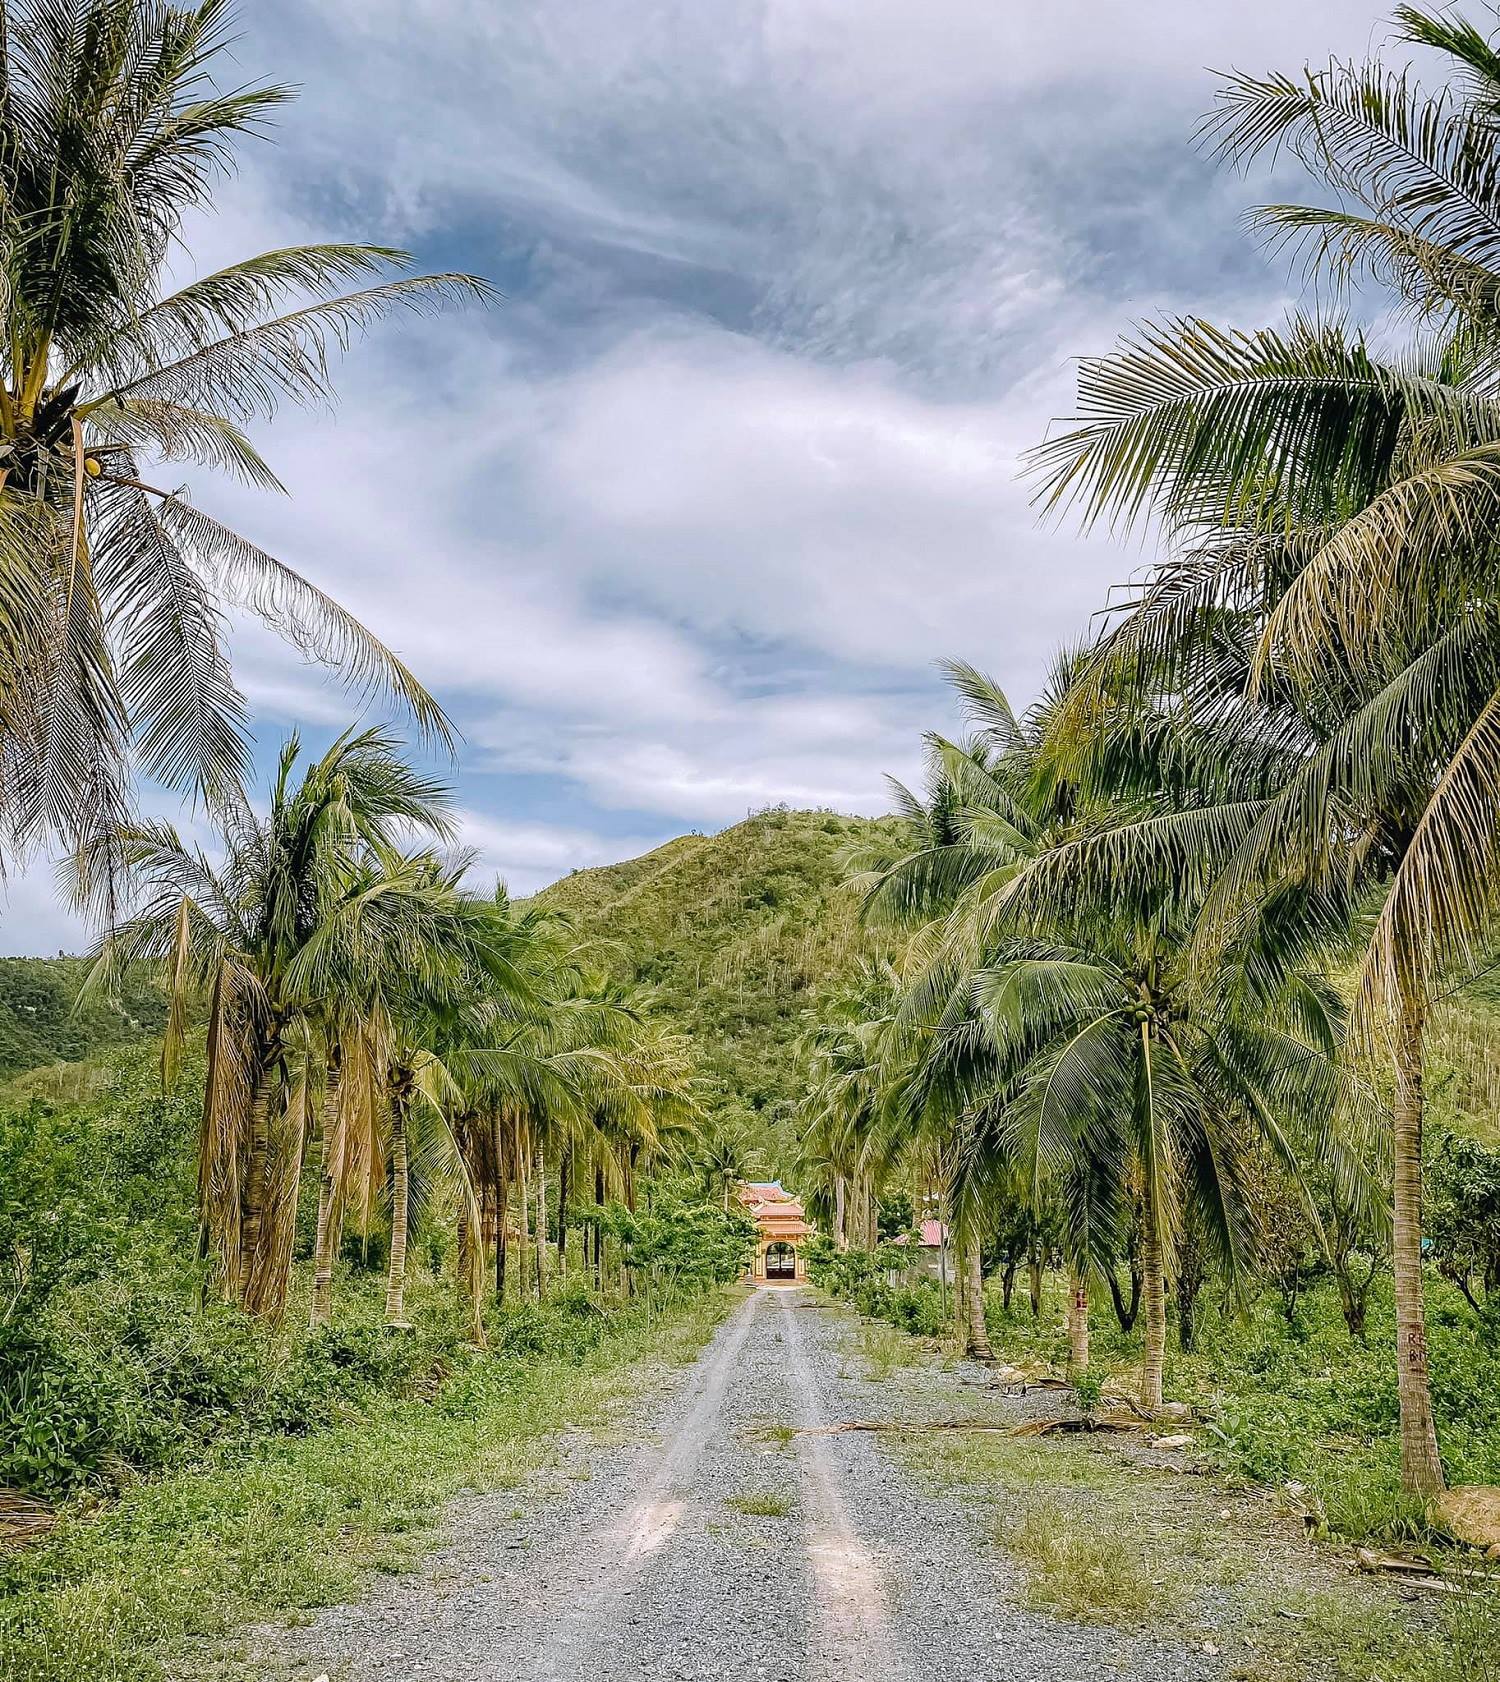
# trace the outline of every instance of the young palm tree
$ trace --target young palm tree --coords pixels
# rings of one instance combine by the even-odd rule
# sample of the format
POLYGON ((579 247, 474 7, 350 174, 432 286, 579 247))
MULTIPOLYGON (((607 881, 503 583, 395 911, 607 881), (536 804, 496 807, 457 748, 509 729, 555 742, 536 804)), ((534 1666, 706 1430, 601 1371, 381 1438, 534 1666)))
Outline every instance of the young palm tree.
POLYGON ((327 1001, 321 1027, 328 1070, 311 1325, 330 1319, 332 1264, 343 1210, 357 1199, 364 1217, 390 1192, 391 1228, 388 1321, 404 1324, 405 1251, 413 1208, 424 1217, 435 1198, 473 1200, 448 1116, 460 1092, 438 1056, 460 1014, 476 994, 521 1010, 541 1006, 518 964, 504 907, 463 887, 469 855, 445 860, 427 851, 404 856, 373 847, 350 874, 338 900, 293 961, 288 980, 300 995, 327 1001), (415 1149, 420 1170, 413 1202, 411 1169, 415 1149))
MULTIPOLYGON (((283 748, 266 818, 239 804, 225 819, 223 863, 216 865, 164 823, 130 827, 118 840, 137 895, 136 910, 106 937, 95 972, 96 985, 131 963, 159 963, 168 975, 170 1011, 163 1056, 165 1078, 172 1079, 190 1002, 208 998, 208 1065, 199 1156, 200 1231, 203 1255, 213 1254, 220 1288, 255 1313, 278 1315, 285 1301, 289 1244, 313 1059, 309 1054, 326 1022, 337 1017, 330 996, 353 965, 320 961, 331 943, 370 958, 389 938, 382 925, 391 897, 370 890, 369 865, 394 854, 396 840, 413 826, 443 837, 449 830, 447 791, 408 767, 388 732, 372 729, 340 739, 294 783, 301 747, 295 734, 283 748)), ((349 1103, 360 1090, 347 1066, 339 1083, 349 1103)))
POLYGON ((429 733, 448 736, 442 711, 397 657, 316 586, 213 519, 179 490, 152 485, 153 464, 190 463, 276 490, 277 480, 243 429, 284 402, 326 397, 329 359, 384 313, 486 295, 484 284, 465 275, 403 276, 405 254, 378 246, 335 244, 273 250, 162 293, 162 270, 186 216, 205 206, 240 137, 259 134, 290 92, 277 85, 223 90, 213 78, 234 21, 230 0, 11 0, 0 14, 0 309, 7 352, 0 370, 0 843, 19 847, 48 834, 73 844, 118 832, 131 753, 158 780, 221 801, 236 796, 247 764, 243 706, 223 649, 220 603, 249 607, 308 654, 401 701, 429 733))
MULTIPOLYGON (((979 1197, 968 1195, 961 1142, 967 1134, 965 1083, 981 1041, 972 1000, 973 976, 986 940, 981 930, 989 906, 1039 852, 1068 831, 1076 818, 1074 789, 1063 781, 1044 784, 1038 776, 1038 743, 1075 658, 1063 656, 1047 693, 1025 718, 1018 718, 998 685, 965 663, 949 663, 947 675, 966 703, 970 733, 961 745, 929 734, 926 787, 922 797, 893 784, 906 828, 894 852, 888 848, 851 861, 862 866, 868 910, 916 930, 903 961, 903 995, 883 1035, 877 1156, 914 1142, 941 1165, 945 1204, 955 1216, 960 1266, 956 1304, 968 1352, 983 1359, 991 1353, 984 1316, 982 1246, 1004 1205, 1023 1195, 1037 1208, 1044 1188, 996 1174, 979 1197)), ((1086 1234, 1067 1246, 1076 1261, 1071 1313, 1078 1348, 1086 1337, 1086 1277, 1094 1259, 1086 1234)))
POLYGON ((958 1196, 981 1194, 991 1174, 1021 1172, 1061 1187, 1072 1232, 1094 1234, 1100 1266, 1115 1259, 1127 1187, 1140 1185, 1145 1346, 1140 1405, 1160 1407, 1166 1336, 1166 1293, 1186 1204, 1194 1209, 1232 1280, 1253 1250, 1256 1232, 1245 1161, 1253 1145, 1267 1146, 1294 1178, 1314 1152, 1337 1155, 1328 1129, 1347 1101, 1334 1056, 1339 1007, 1331 991, 1299 977, 1278 996, 1246 999, 1236 976, 1204 989, 1186 969, 1182 935, 1169 916, 1146 919, 1088 905, 1057 920, 1073 942, 1014 941, 972 981, 983 1049, 975 1067, 983 1075, 966 1107, 958 1196))
POLYGON ((951 1139, 950 1178, 957 1225, 970 1228, 1021 1184, 1034 1207, 1060 1197, 1071 1281, 1073 1364, 1085 1362, 1088 1273, 1112 1266, 1123 1239, 1127 1204, 1139 1193, 1146 1341, 1142 1404, 1159 1406, 1166 1336, 1166 1290, 1184 1203, 1194 1206, 1233 1274, 1254 1236, 1241 1163, 1252 1144, 1266 1144, 1291 1168, 1313 1148, 1349 1167, 1330 1126, 1345 1090, 1332 1058, 1337 1001, 1299 965, 1337 918, 1314 896, 1289 905, 1211 977, 1199 975, 1192 941, 1196 911, 1210 878, 1189 852, 1205 821, 1225 820, 1225 792, 1255 793, 1266 779, 1267 744, 1247 728, 1206 738, 1176 712, 1109 714, 1096 681, 1083 781, 1059 754, 1054 737, 1077 722, 1072 688, 1080 662, 1066 657, 1044 699, 1018 723, 977 673, 964 674, 965 691, 1006 726, 1003 749, 936 744, 953 793, 944 802, 951 838, 896 862, 873 880, 873 903, 892 892, 902 913, 931 919, 911 947, 904 997, 886 1041, 890 1114, 901 1127, 937 1128, 951 1139), (1110 871, 1116 855, 1165 822, 1189 855, 1156 872, 1110 871))
POLYGON ((697 1153, 697 1166, 707 1192, 721 1197, 724 1211, 729 1212, 734 1186, 745 1178, 747 1157, 743 1141, 734 1133, 720 1126, 703 1137, 697 1153))

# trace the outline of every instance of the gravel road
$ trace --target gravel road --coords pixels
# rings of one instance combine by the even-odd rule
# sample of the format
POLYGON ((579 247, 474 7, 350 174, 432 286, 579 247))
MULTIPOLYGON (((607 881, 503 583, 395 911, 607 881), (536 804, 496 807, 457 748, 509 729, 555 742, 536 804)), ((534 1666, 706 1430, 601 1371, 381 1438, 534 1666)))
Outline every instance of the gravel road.
POLYGON ((935 1418, 973 1411, 958 1377, 935 1371, 916 1388, 870 1382, 851 1350, 851 1316, 804 1289, 757 1289, 721 1327, 696 1364, 642 1400, 612 1440, 572 1433, 546 1486, 473 1499, 454 1513, 444 1545, 421 1572, 384 1582, 358 1605, 329 1609, 300 1631, 261 1632, 265 1670, 346 1682, 568 1682, 581 1678, 770 1679, 774 1682, 1082 1682, 1099 1676, 1177 1682, 1209 1675, 1210 1658, 1167 1642, 1056 1621, 1020 1606, 1020 1578, 988 1533, 994 1516, 918 1485, 872 1433, 785 1432, 852 1419, 935 1418))

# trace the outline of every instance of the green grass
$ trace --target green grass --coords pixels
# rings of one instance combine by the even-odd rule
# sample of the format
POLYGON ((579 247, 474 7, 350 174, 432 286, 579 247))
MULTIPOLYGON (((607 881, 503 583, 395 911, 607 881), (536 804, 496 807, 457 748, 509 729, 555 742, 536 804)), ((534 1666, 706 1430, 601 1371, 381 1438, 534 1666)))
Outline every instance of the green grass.
POLYGON ((1169 1614, 1181 1603, 1181 1584, 1160 1557, 1151 1553, 1141 1537, 1115 1523, 1081 1518, 1039 1503, 1016 1521, 1001 1526, 1001 1541, 1028 1566, 1028 1601, 1033 1607, 1075 1620, 1134 1625, 1169 1614))
MULTIPOLYGON (((1275 1293, 1267 1291, 1242 1315, 1213 1291, 1204 1292, 1197 1352, 1169 1351, 1166 1394, 1201 1408, 1207 1422, 1194 1428, 1197 1449, 1229 1477, 1277 1487, 1294 1482, 1323 1532, 1346 1540, 1433 1540, 1420 1507, 1401 1497, 1392 1300, 1388 1284, 1378 1284, 1371 1300, 1367 1335, 1362 1342, 1349 1336, 1331 1280, 1305 1287, 1289 1322, 1275 1293)), ((1428 1280, 1429 1333, 1434 1403, 1448 1477, 1454 1483, 1500 1483, 1500 1318, 1476 1315, 1445 1280, 1428 1280)), ((1040 1317, 1034 1319, 1023 1301, 1005 1313, 992 1286, 987 1317, 998 1357, 1021 1365, 1048 1364, 1060 1371, 1066 1362, 1065 1282, 1049 1274, 1040 1317)), ((1139 1335, 1121 1333, 1105 1300, 1094 1305, 1092 1345, 1094 1372, 1106 1391, 1134 1391, 1140 1354, 1139 1335)))
POLYGON ((867 1376, 878 1381, 888 1380, 898 1371, 910 1366, 920 1359, 922 1354, 920 1347, 910 1335, 880 1321, 865 1321, 859 1327, 856 1337, 856 1348, 867 1370, 867 1376))
POLYGON ((431 1401, 377 1397, 340 1425, 303 1437, 254 1442, 195 1469, 140 1483, 96 1516, 76 1507, 41 1547, 0 1558, 0 1677, 6 1682, 156 1682, 182 1673, 244 1622, 348 1599, 371 1570, 406 1570, 431 1543, 433 1519, 458 1491, 518 1485, 549 1453, 549 1437, 566 1425, 592 1422, 641 1384, 641 1361, 692 1359, 724 1311, 726 1298, 717 1294, 647 1322, 637 1309, 617 1314, 604 1337, 578 1361, 550 1353, 482 1361, 458 1375, 431 1401))
POLYGON ((736 1512, 749 1516, 776 1518, 783 1518, 789 1514, 793 1506, 792 1498, 786 1493, 775 1491, 758 1491, 726 1498, 725 1505, 736 1512))
POLYGON ((752 1435, 758 1440, 779 1448, 786 1448, 796 1440, 797 1428, 784 1424, 773 1424, 756 1428, 752 1435))
POLYGON ((1263 1605, 1250 1627, 1252 1646, 1230 1671, 1231 1682, 1306 1682, 1309 1677, 1325 1682, 1383 1682, 1390 1677, 1405 1682, 1500 1682, 1500 1597, 1461 1597, 1406 1606, 1372 1604, 1368 1598, 1321 1591, 1304 1593, 1279 1593, 1275 1605, 1263 1605))
MULTIPOLYGON (((1173 1476, 1086 1438, 1023 1438, 943 1431, 882 1438, 916 1472, 940 1487, 963 1487, 986 1509, 1011 1515, 995 1527, 995 1541, 1023 1566, 1027 1604, 1061 1617, 1133 1628, 1161 1624, 1178 1640, 1222 1648, 1227 1676, 1240 1682, 1500 1682, 1500 1593, 1428 1595, 1411 1604, 1398 1600, 1399 1586, 1336 1568, 1316 1549, 1303 1550, 1284 1527, 1273 1544, 1272 1517, 1243 1507, 1231 1518, 1212 1482, 1173 1476)), ((1361 1461, 1352 1455, 1344 1501, 1367 1503, 1366 1518, 1388 1520, 1380 1490, 1361 1492, 1361 1461)), ((1362 1522, 1361 1513, 1349 1511, 1343 1522, 1362 1522)))

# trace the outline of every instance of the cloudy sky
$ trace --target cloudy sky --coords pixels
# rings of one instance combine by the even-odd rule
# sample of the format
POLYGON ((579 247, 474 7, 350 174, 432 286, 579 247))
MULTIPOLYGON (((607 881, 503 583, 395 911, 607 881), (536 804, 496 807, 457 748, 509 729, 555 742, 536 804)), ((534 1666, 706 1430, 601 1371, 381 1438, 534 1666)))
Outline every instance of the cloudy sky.
MULTIPOLYGON (((456 777, 470 841, 517 892, 774 802, 880 812, 883 772, 911 773, 919 731, 954 722, 933 662, 962 655, 1027 699, 1049 659, 1143 555, 1036 523, 1017 458, 1071 402, 1071 360, 1151 311, 1193 311, 1250 327, 1279 317, 1289 280, 1245 239, 1238 217, 1249 203, 1299 190, 1297 177, 1226 177, 1190 145, 1222 69, 1281 70, 1382 45, 1386 26, 1367 0, 844 0, 257 0, 245 5, 234 73, 300 85, 271 145, 253 145, 190 244, 197 268, 305 238, 363 238, 409 247, 423 265, 482 272, 506 295, 494 309, 381 328, 346 362, 334 413, 285 414, 260 440, 292 492, 285 501, 195 479, 193 496, 333 591, 408 658, 464 731, 456 777)), ((318 743, 351 717, 351 701, 258 630, 239 627, 235 649, 264 760, 293 722, 318 743)), ((10 883, 0 951, 46 951, 83 941, 38 869, 10 883)))

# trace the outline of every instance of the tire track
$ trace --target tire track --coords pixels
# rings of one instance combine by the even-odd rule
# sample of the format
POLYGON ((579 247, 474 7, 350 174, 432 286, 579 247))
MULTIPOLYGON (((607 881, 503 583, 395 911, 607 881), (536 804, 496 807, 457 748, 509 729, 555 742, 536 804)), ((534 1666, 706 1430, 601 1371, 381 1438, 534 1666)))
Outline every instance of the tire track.
MULTIPOLYGON (((742 1347, 760 1311, 764 1293, 754 1291, 724 1326, 702 1371, 702 1386, 690 1412, 669 1440, 646 1487, 632 1505, 599 1536, 590 1581, 579 1586, 571 1601, 559 1608, 530 1665, 521 1672, 539 1682, 574 1682, 590 1668, 584 1660, 597 1632, 651 1559, 670 1542, 680 1523, 686 1497, 709 1442, 715 1432, 742 1347)), ((513 1659, 504 1669, 488 1672, 487 1682, 515 1682, 517 1667, 513 1659)))
MULTIPOLYGON (((843 1678, 845 1682, 908 1682, 914 1673, 903 1660, 892 1625, 879 1565, 856 1531, 843 1496, 825 1435, 806 1431, 798 1439, 799 1478, 807 1527, 805 1542, 813 1573, 816 1607, 812 1638, 813 1675, 843 1678)), ((800 1423, 804 1428, 826 1424, 797 1320, 795 1298, 802 1293, 785 1292, 780 1303, 782 1338, 800 1423)))

